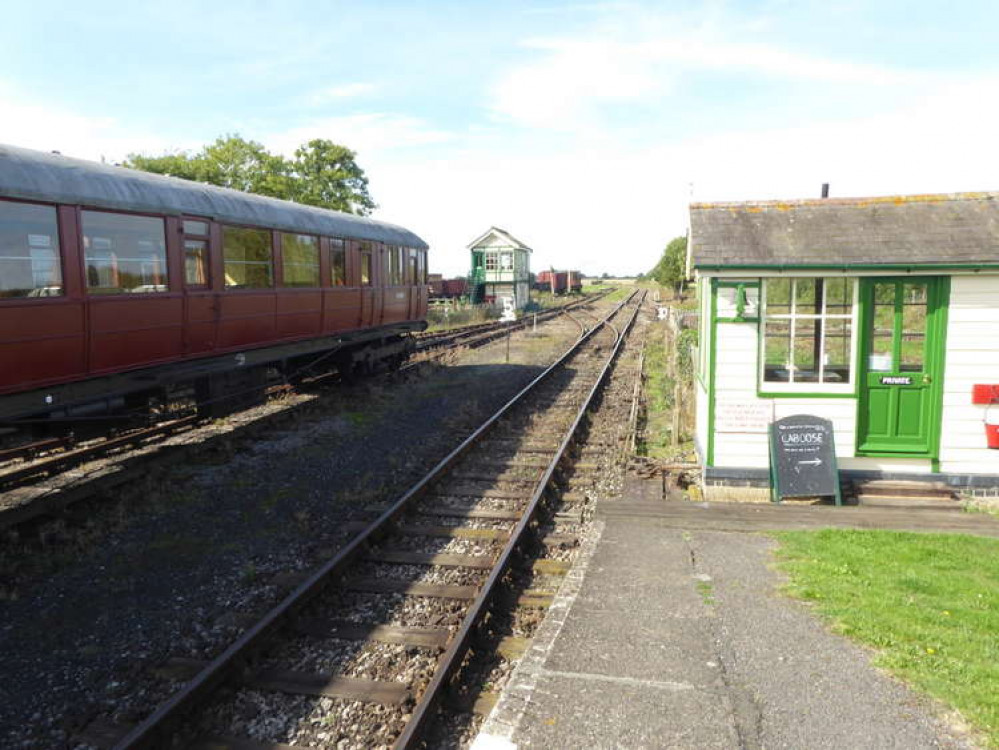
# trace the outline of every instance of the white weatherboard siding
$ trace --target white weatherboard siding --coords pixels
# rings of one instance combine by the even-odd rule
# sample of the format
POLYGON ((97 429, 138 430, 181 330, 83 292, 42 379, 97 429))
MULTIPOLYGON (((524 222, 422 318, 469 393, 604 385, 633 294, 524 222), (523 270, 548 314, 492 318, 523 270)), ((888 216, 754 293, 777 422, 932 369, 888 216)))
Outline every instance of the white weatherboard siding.
MULTIPOLYGON (((766 429, 730 430, 717 416, 719 409, 724 409, 724 404, 763 404, 770 414, 769 421, 801 413, 816 415, 833 421, 837 458, 854 457, 857 403, 855 398, 822 398, 794 397, 771 399, 757 398, 758 336, 756 323, 719 323, 717 327, 716 398, 716 420, 714 466, 737 468, 766 468, 770 465, 766 429)), ((702 431, 698 420, 698 432, 702 431)))
MULTIPOLYGON (((987 407, 971 404, 972 385, 977 384, 999 384, 999 275, 953 276, 951 284, 945 364, 940 461, 940 471, 947 473, 976 473, 999 474, 999 450, 988 450, 983 424, 987 407)), ((990 409, 990 421, 999 421, 999 404, 990 409)))
POLYGON ((702 461, 706 458, 706 437, 708 433, 708 394, 706 389, 701 385, 700 380, 695 379, 695 432, 694 439, 697 452, 702 461))
POLYGON ((719 412, 726 410, 727 405, 739 406, 759 401, 756 394, 757 342, 757 324, 753 323, 720 323, 716 325, 715 406, 714 467, 766 468, 769 464, 766 431, 726 431, 724 419, 719 420, 719 412))

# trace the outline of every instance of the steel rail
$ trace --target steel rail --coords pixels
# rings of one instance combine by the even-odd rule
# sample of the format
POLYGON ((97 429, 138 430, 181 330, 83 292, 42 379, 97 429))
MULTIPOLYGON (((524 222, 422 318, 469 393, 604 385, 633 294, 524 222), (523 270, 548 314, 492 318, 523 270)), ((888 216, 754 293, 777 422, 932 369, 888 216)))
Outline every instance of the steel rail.
POLYGON ((146 428, 117 437, 109 438, 95 445, 70 450, 51 457, 38 460, 11 471, 0 473, 0 487, 11 490, 11 485, 22 486, 24 481, 40 474, 51 474, 90 460, 102 457, 106 454, 123 447, 128 447, 153 437, 168 435, 176 431, 191 427, 200 420, 195 416, 165 422, 150 428, 146 428))
POLYGON ((640 292, 636 291, 587 334, 587 338, 605 325, 616 332, 615 344, 601 371, 583 402, 541 479, 522 516, 478 596, 467 613, 461 626, 435 670, 433 677, 413 710, 404 730, 392 747, 396 750, 411 750, 420 744, 422 732, 430 719, 450 681, 461 664, 479 623, 520 546, 528 536, 527 532, 554 474, 565 455, 581 423, 608 375, 626 336, 638 314, 640 302, 619 333, 609 320, 640 292))
MULTIPOLYGON (((512 322, 491 322, 467 326, 447 331, 424 332, 416 336, 418 343, 417 351, 424 351, 459 342, 466 338, 471 338, 478 334, 496 333, 498 338, 510 331, 522 329, 531 323, 532 318, 525 316, 519 320, 512 322)), ((570 311, 597 301, 609 293, 602 292, 592 296, 564 305, 540 311, 537 315, 539 320, 548 320, 564 314, 571 318, 570 311)), ((481 340, 475 339, 475 345, 481 345, 495 339, 485 337, 481 340)))
MULTIPOLYGON (((600 328, 596 327, 581 336, 553 363, 523 388, 387 509, 369 526, 298 586, 253 626, 245 631, 182 688, 132 729, 114 745, 113 750, 131 750, 160 746, 155 743, 165 740, 169 732, 180 719, 188 714, 220 684, 236 671, 256 648, 284 626, 288 617, 316 596, 367 549, 370 543, 376 541, 391 531, 396 520, 460 459, 501 419, 533 393, 535 388, 563 366, 600 328)), ((630 298, 617 305, 607 316, 612 318, 629 302, 630 298)), ((546 485, 555 468, 551 467, 544 477, 546 485)))

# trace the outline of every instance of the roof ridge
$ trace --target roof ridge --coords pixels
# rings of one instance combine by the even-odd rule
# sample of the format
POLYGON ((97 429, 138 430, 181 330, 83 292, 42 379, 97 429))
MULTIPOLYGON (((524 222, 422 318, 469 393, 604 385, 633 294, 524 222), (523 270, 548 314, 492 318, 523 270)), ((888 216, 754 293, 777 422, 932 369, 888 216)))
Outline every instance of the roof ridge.
POLYGON ((983 201, 999 200, 999 191, 979 191, 951 193, 894 195, 881 196, 829 198, 815 198, 780 200, 693 202, 688 205, 691 210, 715 209, 720 208, 734 209, 739 208, 776 208, 780 210, 788 210, 800 206, 854 206, 863 207, 880 204, 891 204, 899 206, 911 203, 925 203, 978 200, 983 201))

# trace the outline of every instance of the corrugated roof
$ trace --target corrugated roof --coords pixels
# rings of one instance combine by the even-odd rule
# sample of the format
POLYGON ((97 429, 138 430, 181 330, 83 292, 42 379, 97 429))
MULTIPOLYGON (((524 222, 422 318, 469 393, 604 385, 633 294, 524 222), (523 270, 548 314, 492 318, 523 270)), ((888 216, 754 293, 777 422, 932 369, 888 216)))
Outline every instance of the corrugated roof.
POLYGON ((331 236, 352 238, 425 249, 429 246, 419 236, 400 226, 368 218, 185 180, 6 145, 0 145, 0 196, 79 205, 118 210, 170 214, 186 214, 212 218, 220 221, 331 236))
POLYGON ((736 265, 887 264, 956 264, 999 263, 999 192, 878 197, 691 204, 691 255, 693 267, 736 265))

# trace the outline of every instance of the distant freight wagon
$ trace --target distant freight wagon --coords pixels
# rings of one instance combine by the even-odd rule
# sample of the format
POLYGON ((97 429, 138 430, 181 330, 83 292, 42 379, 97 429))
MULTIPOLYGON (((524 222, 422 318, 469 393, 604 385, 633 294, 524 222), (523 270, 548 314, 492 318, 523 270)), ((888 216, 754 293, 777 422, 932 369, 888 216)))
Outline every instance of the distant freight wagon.
POLYGON ((540 291, 549 291, 554 294, 564 294, 570 292, 580 292, 582 288, 582 281, 583 275, 577 271, 561 271, 548 270, 539 272, 536 276, 534 288, 540 291))

